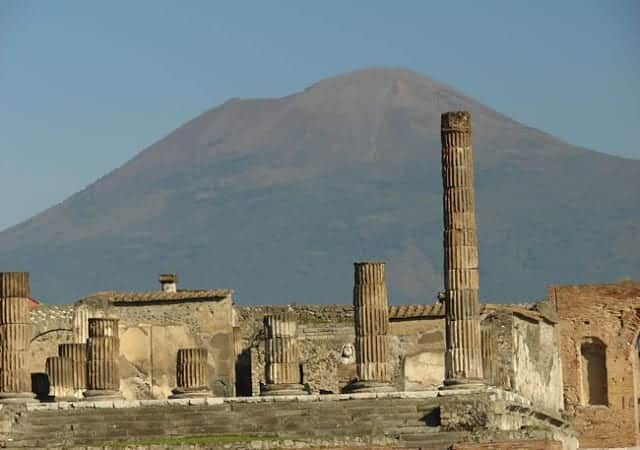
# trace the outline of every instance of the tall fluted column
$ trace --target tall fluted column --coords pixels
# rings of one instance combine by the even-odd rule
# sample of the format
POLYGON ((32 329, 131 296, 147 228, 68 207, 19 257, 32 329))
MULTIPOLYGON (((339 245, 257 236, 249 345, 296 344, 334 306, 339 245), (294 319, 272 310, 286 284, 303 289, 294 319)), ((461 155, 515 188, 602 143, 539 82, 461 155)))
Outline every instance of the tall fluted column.
POLYGON ((73 395, 78 398, 81 398, 83 393, 87 388, 87 345, 80 343, 64 343, 58 345, 58 353, 61 358, 65 358, 70 360, 72 365, 72 377, 73 395))
POLYGON ((211 392, 208 387, 208 351, 204 348, 187 348, 178 350, 176 366, 176 382, 177 386, 173 391, 171 398, 182 398, 212 396, 211 392))
POLYGON ((32 335, 32 326, 30 320, 29 295, 30 297, 29 273, 23 272, 0 272, 0 402, 17 402, 32 401, 35 396, 31 391, 31 378, 28 370, 29 346, 32 335))
POLYGON ((263 321, 265 334, 265 373, 266 383, 263 387, 261 395, 300 395, 304 393, 300 372, 300 355, 297 337, 297 325, 295 315, 291 312, 284 312, 265 316, 263 321))
POLYGON ((383 262, 355 262, 354 267, 354 281, 353 296, 354 314, 357 381, 348 386, 346 390, 354 392, 371 392, 392 390, 391 382, 392 373, 389 355, 388 318, 388 298, 384 272, 385 266, 383 262))
POLYGON ((73 363, 71 359, 56 356, 54 357, 48 357, 46 361, 46 370, 49 380, 49 395, 53 397, 56 401, 72 401, 77 399, 74 394, 73 381, 73 363))
POLYGON ((442 171, 444 194, 443 202, 444 216, 444 267, 446 326, 445 386, 472 387, 482 383, 483 376, 478 291, 479 287, 477 238, 475 208, 474 175, 470 114, 466 112, 446 112, 441 116, 442 171))
POLYGON ((90 318, 89 323, 89 335, 87 343, 87 389, 84 393, 85 398, 93 400, 122 398, 120 391, 119 367, 118 363, 119 353, 118 319, 110 318, 90 318))

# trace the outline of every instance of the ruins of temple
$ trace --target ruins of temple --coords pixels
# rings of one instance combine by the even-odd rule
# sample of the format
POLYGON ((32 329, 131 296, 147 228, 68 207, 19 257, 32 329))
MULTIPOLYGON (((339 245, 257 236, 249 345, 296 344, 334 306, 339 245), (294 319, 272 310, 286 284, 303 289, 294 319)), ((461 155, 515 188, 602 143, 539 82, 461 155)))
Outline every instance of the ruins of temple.
POLYGON ((141 443, 148 439, 205 436, 213 440, 199 448, 214 448, 223 441, 237 448, 404 448, 440 450, 576 449, 635 448, 640 445, 639 417, 640 361, 640 283, 631 281, 604 285, 550 286, 546 299, 527 305, 480 304, 471 119, 468 112, 449 112, 442 115, 441 131, 442 140, 444 292, 433 303, 389 306, 384 261, 366 261, 354 263, 353 305, 323 306, 235 306, 231 289, 179 290, 176 274, 161 274, 159 290, 147 292, 100 292, 66 306, 33 306, 29 301, 29 273, 0 271, 0 439, 5 447, 64 448, 141 443))

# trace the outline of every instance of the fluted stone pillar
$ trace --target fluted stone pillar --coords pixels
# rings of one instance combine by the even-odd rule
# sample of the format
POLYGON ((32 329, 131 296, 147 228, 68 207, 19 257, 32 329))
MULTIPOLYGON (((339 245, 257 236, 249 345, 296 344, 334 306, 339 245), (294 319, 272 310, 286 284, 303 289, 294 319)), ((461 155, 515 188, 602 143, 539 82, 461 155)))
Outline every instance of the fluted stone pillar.
POLYGON ((23 272, 0 272, 0 402, 24 402, 33 401, 35 396, 32 392, 30 374, 28 369, 29 347, 32 335, 32 326, 30 320, 29 295, 30 297, 29 273, 23 272))
POLYGON ((300 367, 300 354, 297 333, 297 324, 295 316, 292 312, 285 312, 265 316, 263 320, 265 335, 265 384, 260 395, 301 395, 305 393, 301 380, 300 367))
POLYGON ((482 355, 483 375, 486 382, 491 385, 497 386, 497 359, 498 355, 497 348, 497 338, 494 326, 492 325, 481 328, 482 350, 482 355))
POLYGON ((85 398, 93 400, 112 399, 123 398, 120 392, 119 363, 119 352, 118 319, 110 318, 89 318, 89 336, 87 342, 87 389, 84 393, 85 398))
POLYGON ((478 292, 479 286, 477 236, 476 226, 473 159, 471 140, 471 121, 469 112, 446 112, 441 116, 442 171, 444 194, 443 202, 444 216, 444 270, 446 325, 445 386, 458 387, 474 387, 482 384, 483 376, 478 292))
POLYGON ((48 357, 46 361, 46 370, 49 380, 49 395, 57 401, 73 401, 78 399, 74 396, 73 379, 73 363, 70 359, 57 356, 53 357, 48 357))
POLYGON ((88 328, 89 310, 86 306, 82 305, 75 305, 73 311, 72 320, 73 322, 72 326, 73 334, 73 342, 78 343, 86 344, 88 337, 88 328))
POLYGON ((354 267, 354 283, 353 294, 355 337, 356 369, 358 380, 348 386, 345 390, 353 392, 365 392, 388 391, 393 389, 391 384, 392 372, 389 355, 388 318, 388 296, 385 281, 385 264, 381 262, 355 262, 354 267))
POLYGON ((176 380, 177 386, 173 391, 171 398, 179 398, 202 397, 211 396, 212 394, 208 386, 208 351, 204 348, 187 348, 178 350, 176 366, 176 380))
POLYGON ((80 343, 64 343, 58 345, 58 353, 61 358, 65 358, 71 361, 72 369, 72 378, 73 396, 77 398, 82 398, 83 393, 87 388, 87 345, 80 343))

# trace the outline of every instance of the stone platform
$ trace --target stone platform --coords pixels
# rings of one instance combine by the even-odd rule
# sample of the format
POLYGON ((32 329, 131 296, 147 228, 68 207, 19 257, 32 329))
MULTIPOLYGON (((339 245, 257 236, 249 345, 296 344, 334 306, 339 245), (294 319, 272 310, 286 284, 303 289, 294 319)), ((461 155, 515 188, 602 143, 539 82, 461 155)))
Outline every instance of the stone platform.
MULTIPOLYGON (((566 450, 574 450, 577 443, 568 426, 560 417, 532 408, 527 400, 510 392, 487 388, 481 390, 401 392, 323 395, 218 398, 214 397, 185 399, 43 403, 3 407, 0 411, 3 444, 7 447, 38 448, 71 448, 79 446, 105 446, 110 443, 126 441, 130 446, 141 440, 166 437, 233 435, 254 437, 266 441, 258 448, 271 448, 270 442, 278 442, 275 448, 309 448, 311 442, 328 442, 326 448, 418 448, 436 450, 448 450, 453 444, 470 441, 489 442, 520 440, 553 440, 562 442, 566 450)), ((313 449, 324 447, 315 443, 313 449)))

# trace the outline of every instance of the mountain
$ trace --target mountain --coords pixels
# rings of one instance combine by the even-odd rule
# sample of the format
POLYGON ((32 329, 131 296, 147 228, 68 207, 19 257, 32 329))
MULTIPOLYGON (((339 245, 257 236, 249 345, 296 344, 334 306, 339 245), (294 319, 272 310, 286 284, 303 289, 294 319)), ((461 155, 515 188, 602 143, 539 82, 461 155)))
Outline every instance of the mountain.
POLYGON ((405 69, 365 69, 321 81, 301 92, 278 99, 233 99, 191 120, 87 188, 25 222, 0 233, 0 270, 30 270, 34 294, 49 303, 69 302, 94 291, 109 289, 155 289, 158 272, 179 272, 182 288, 233 287, 238 303, 350 303, 353 260, 385 259, 391 303, 432 302, 442 285, 442 222, 439 125, 441 112, 463 109, 472 112, 480 254, 481 298, 485 301, 524 301, 544 297, 546 284, 613 281, 626 277, 640 277, 640 161, 619 158, 572 146, 543 132, 515 122, 451 88, 405 69))

